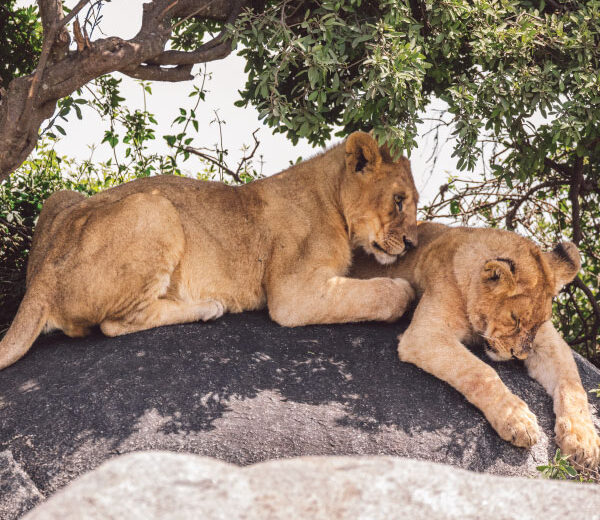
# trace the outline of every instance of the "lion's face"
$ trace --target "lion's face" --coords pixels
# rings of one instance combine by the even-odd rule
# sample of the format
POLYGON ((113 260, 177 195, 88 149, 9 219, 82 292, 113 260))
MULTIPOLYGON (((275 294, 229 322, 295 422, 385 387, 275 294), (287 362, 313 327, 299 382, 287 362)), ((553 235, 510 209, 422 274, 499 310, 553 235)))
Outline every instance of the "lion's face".
POLYGON ((499 298, 488 308, 481 313, 481 318, 484 326, 480 328, 480 333, 484 339, 486 353, 492 360, 499 361, 508 360, 513 358, 524 359, 529 355, 536 334, 540 325, 551 318, 552 304, 552 296, 544 293, 538 297, 522 294, 517 296, 505 298, 499 298))
POLYGON ((409 161, 403 157, 396 161, 392 159, 386 147, 379 148, 374 139, 368 133, 356 132, 350 135, 346 143, 346 177, 342 192, 343 211, 346 218, 353 246, 360 246, 368 253, 373 254, 382 265, 392 263, 409 249, 417 246, 417 236, 416 215, 418 196, 411 173, 409 161))
POLYGON ((580 267, 579 252, 574 244, 567 242, 557 245, 552 252, 544 253, 532 245, 528 253, 507 257, 501 257, 485 262, 480 278, 474 282, 477 286, 478 302, 476 306, 470 305, 469 319, 476 333, 480 334, 486 342, 486 354, 496 362, 516 358, 525 360, 531 351, 534 338, 540 326, 551 318, 552 308, 552 299, 563 285, 571 281, 576 275, 580 267))

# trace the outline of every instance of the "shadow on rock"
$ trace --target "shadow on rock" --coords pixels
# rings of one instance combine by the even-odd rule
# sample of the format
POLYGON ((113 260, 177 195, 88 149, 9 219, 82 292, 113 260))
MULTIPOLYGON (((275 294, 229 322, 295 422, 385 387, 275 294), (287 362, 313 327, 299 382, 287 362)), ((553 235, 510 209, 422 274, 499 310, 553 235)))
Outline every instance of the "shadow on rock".
MULTIPOLYGON (((555 448, 547 439, 534 454, 503 443, 477 409, 446 384, 410 365, 399 363, 396 354, 396 336, 404 326, 375 323, 285 329, 271 322, 265 313, 231 314, 213 323, 165 327, 117 338, 106 338, 99 333, 78 341, 59 334, 40 339, 26 357, 0 374, 0 450, 10 450, 41 491, 48 494, 117 453, 149 449, 189 451, 245 465, 267 459, 304 455, 381 454, 406 456, 453 464, 464 468, 503 474, 523 474, 544 461, 555 448)), ((551 400, 536 383, 530 380, 521 364, 494 364, 505 383, 531 406, 547 436, 552 437, 553 416, 551 400)))

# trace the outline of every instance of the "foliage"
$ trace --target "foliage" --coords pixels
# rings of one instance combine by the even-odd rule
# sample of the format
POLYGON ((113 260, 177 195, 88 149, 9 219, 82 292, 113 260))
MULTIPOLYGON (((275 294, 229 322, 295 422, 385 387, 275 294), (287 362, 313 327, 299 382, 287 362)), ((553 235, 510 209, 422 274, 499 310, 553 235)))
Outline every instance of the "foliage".
POLYGON ((557 449, 555 456, 544 465, 537 466, 536 468, 545 478, 559 480, 572 480, 580 482, 596 483, 600 483, 600 475, 597 471, 583 468, 577 468, 570 462, 569 458, 562 455, 560 449, 557 449))
POLYGON ((248 81, 242 95, 242 102, 255 104, 268 124, 294 140, 303 136, 318 144, 329 138, 333 125, 343 126, 343 133, 359 128, 376 128, 406 151, 413 146, 419 112, 434 95, 448 102, 448 112, 454 119, 459 168, 473 168, 482 152, 477 140, 485 129, 513 148, 511 159, 525 171, 541 167, 546 153, 577 143, 596 129, 597 118, 590 117, 598 107, 598 34, 600 22, 598 1, 569 2, 569 8, 554 11, 542 1, 413 2, 334 0, 316 3, 274 2, 261 12, 246 13, 238 19, 234 33, 236 42, 244 45, 239 53, 247 59, 248 81), (526 129, 535 114, 548 119, 550 124, 532 137, 526 129))
MULTIPOLYGON (((4 0, 0 6, 0 32, 3 36, 3 42, 0 48, 0 89, 7 86, 12 79, 22 75, 31 73, 35 66, 42 46, 41 24, 38 19, 38 13, 37 6, 18 8, 14 7, 16 0, 4 0)), ((2 95, 0 90, 0 99, 2 95)))
POLYGON ((341 126, 340 135, 359 129, 374 129, 377 136, 408 149, 415 146, 416 126, 419 121, 418 112, 426 106, 423 94, 426 71, 430 66, 422 52, 420 26, 411 18, 409 5, 404 2, 365 2, 350 0, 302 4, 302 10, 290 3, 275 3, 260 13, 247 12, 239 18, 234 34, 234 42, 243 46, 239 53, 247 60, 248 80, 238 105, 254 104, 262 119, 277 132, 285 133, 295 144, 302 137, 315 144, 322 144, 330 138, 334 126, 341 126))
POLYGON ((558 448, 553 459, 548 461, 547 465, 541 465, 536 467, 537 470, 542 473, 543 476, 550 479, 562 479, 562 480, 577 476, 577 471, 569 462, 568 458, 564 457, 558 448))

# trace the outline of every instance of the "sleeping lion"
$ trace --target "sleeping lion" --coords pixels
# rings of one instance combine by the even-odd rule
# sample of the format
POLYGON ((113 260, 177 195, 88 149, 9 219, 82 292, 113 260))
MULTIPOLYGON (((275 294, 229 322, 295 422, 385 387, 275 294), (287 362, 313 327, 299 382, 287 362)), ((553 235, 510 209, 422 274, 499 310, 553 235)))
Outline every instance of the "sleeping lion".
POLYGON ((36 227, 27 272, 27 290, 16 317, 0 345, 0 370, 23 357, 42 330, 59 329, 71 337, 83 336, 96 324, 109 337, 169 324, 216 319, 226 312, 237 312, 268 307, 272 319, 284 326, 369 320, 393 320, 402 315, 415 294, 407 281, 387 278, 358 280, 345 277, 351 262, 352 247, 361 247, 382 263, 391 262, 417 244, 416 217, 417 194, 407 158, 393 161, 386 148, 380 148, 369 134, 358 132, 351 134, 346 142, 272 177, 240 186, 168 176, 139 179, 85 199, 81 194, 65 191, 52 195, 45 204, 36 227))
POLYGON ((483 338, 488 357, 498 361, 515 358, 523 360, 531 377, 537 380, 554 399, 556 441, 563 453, 580 465, 594 467, 600 463, 600 440, 593 425, 587 399, 570 348, 551 324, 552 299, 564 285, 572 280, 580 269, 579 251, 571 242, 559 243, 552 252, 543 252, 530 241, 514 233, 492 229, 454 228, 432 223, 423 223, 418 226, 419 247, 391 266, 379 266, 363 255, 358 254, 350 276, 366 279, 375 276, 401 277, 410 281, 420 298, 410 325, 399 338, 398 354, 401 360, 412 363, 450 384, 482 411, 501 438, 521 447, 528 447, 538 442, 539 430, 536 419, 525 403, 504 385, 493 368, 479 359, 462 345, 483 338))

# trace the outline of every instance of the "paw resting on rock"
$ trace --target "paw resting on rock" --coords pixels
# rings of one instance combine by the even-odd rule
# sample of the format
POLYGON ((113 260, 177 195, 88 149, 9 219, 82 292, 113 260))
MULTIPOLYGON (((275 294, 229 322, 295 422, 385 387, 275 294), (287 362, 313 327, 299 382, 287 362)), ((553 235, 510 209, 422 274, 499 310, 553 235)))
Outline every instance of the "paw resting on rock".
POLYGON ((573 417, 558 417, 556 423, 555 429, 556 437, 556 442, 564 455, 577 465, 595 469, 600 465, 600 439, 592 423, 581 418, 573 417))
POLYGON ((497 416, 489 418, 492 425, 496 430, 501 438, 515 445, 515 446, 528 448, 536 444, 540 436, 540 432, 535 415, 531 412, 526 404, 517 396, 511 395, 508 399, 502 400, 499 406, 497 416))
POLYGON ((206 299, 199 308, 200 319, 203 321, 208 321, 216 319, 220 317, 224 314, 224 305, 220 301, 212 299, 206 299))

